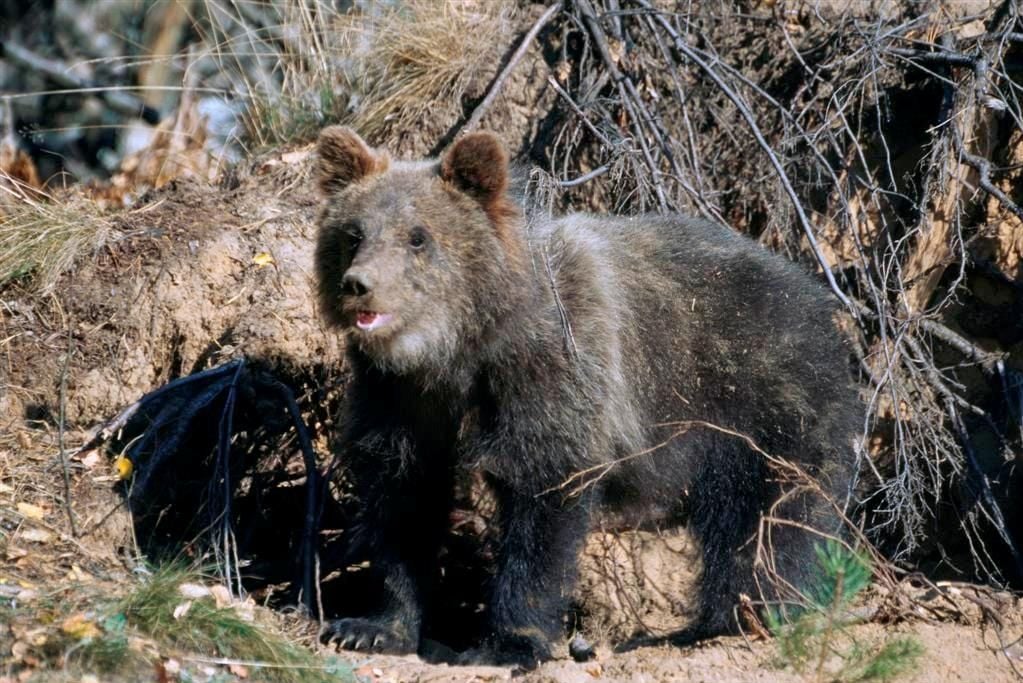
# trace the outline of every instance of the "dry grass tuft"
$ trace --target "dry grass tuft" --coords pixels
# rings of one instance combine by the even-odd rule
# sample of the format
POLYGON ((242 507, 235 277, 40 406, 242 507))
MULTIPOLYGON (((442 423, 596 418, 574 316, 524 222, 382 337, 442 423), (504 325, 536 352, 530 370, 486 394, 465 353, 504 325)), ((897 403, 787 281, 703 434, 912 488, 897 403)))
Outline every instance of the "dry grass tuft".
POLYGON ((356 30, 369 32, 371 46, 360 59, 361 71, 355 74, 357 85, 364 89, 352 123, 366 135, 377 136, 389 129, 401 129, 412 126, 426 117, 441 103, 458 102, 486 68, 492 68, 500 56, 498 52, 508 42, 500 38, 509 35, 513 27, 514 9, 509 2, 463 3, 438 3, 427 0, 411 0, 376 17, 356 30))
MULTIPOLYGON (((251 50, 273 60, 272 88, 256 79, 243 78, 250 103, 247 128, 253 141, 262 145, 309 140, 326 124, 345 123, 358 128, 363 135, 379 139, 389 131, 404 131, 428 120, 436 108, 459 103, 468 89, 497 64, 515 29, 515 4, 509 0, 490 2, 437 2, 433 0, 409 0, 399 3, 366 3, 363 10, 340 14, 328 3, 315 0, 315 11, 291 1, 283 3, 276 9, 280 24, 270 28, 251 26, 245 35, 251 50), (301 51, 288 49, 291 42, 301 45, 301 51)), ((218 47, 218 59, 227 66, 236 61, 229 53, 240 48, 237 40, 218 47)), ((243 24, 249 20, 243 15, 234 19, 243 24)))
POLYGON ((0 185, 0 221, 0 286, 17 279, 28 279, 32 289, 46 293, 52 290, 61 275, 69 270, 78 258, 84 254, 95 252, 115 235, 116 231, 100 206, 91 198, 78 194, 73 194, 54 201, 19 195, 0 185))

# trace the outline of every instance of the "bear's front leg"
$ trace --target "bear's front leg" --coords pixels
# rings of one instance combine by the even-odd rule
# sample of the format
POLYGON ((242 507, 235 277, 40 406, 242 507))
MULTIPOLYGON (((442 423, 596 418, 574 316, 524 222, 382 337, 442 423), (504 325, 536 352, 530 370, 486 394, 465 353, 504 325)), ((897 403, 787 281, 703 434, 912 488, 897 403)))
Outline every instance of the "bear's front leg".
POLYGON ((530 669, 551 657, 551 643, 562 636, 564 610, 575 579, 579 551, 589 528, 596 492, 590 489, 567 499, 562 491, 532 494, 499 483, 495 487, 498 500, 501 537, 497 574, 490 603, 490 632, 483 657, 500 664, 518 664, 530 669))
POLYGON ((321 642, 348 650, 395 654, 406 654, 417 652, 422 617, 421 592, 415 577, 411 576, 408 564, 396 561, 385 568, 385 606, 373 616, 335 619, 326 624, 320 634, 321 642))
POLYGON ((342 618, 329 622, 320 634, 321 641, 345 649, 396 654, 414 653, 418 650, 425 601, 436 574, 437 557, 448 517, 452 493, 451 471, 445 461, 415 441, 406 429, 389 429, 385 432, 364 434, 354 440, 349 452, 357 493, 363 508, 349 539, 351 556, 368 558, 371 571, 384 580, 379 609, 364 617, 342 618))

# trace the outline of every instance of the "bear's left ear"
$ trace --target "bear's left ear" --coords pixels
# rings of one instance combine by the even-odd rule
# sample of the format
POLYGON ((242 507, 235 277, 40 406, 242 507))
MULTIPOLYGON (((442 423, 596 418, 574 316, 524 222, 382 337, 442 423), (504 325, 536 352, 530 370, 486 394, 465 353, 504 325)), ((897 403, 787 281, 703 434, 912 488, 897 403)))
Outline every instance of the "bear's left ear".
POLYGON ((478 200, 485 209, 490 209, 503 198, 508 186, 508 155, 499 139, 495 135, 485 132, 478 132, 465 135, 454 144, 442 160, 440 172, 442 178, 478 200))

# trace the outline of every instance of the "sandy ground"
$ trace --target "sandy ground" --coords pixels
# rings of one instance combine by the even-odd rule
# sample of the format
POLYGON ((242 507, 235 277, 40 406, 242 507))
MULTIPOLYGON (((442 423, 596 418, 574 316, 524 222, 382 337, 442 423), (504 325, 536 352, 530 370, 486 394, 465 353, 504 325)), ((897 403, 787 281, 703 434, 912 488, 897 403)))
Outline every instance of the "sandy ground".
MULTIPOLYGON (((741 681, 764 683, 792 683, 815 680, 813 672, 803 675, 777 665, 774 645, 770 642, 748 643, 738 636, 711 640, 692 647, 678 648, 670 646, 646 647, 623 653, 614 653, 598 647, 598 658, 592 662, 552 661, 524 675, 506 668, 494 667, 458 667, 425 664, 416 657, 347 657, 360 675, 376 681, 459 682, 516 680, 539 683, 585 683, 593 681, 652 683, 679 681, 726 683, 741 681)), ((916 670, 896 679, 910 683, 997 683, 1019 680, 1018 671, 1023 671, 1023 646, 1017 643, 1003 650, 993 630, 969 625, 949 623, 910 623, 886 627, 867 625, 855 629, 853 635, 862 642, 898 635, 915 637, 926 649, 916 670)))

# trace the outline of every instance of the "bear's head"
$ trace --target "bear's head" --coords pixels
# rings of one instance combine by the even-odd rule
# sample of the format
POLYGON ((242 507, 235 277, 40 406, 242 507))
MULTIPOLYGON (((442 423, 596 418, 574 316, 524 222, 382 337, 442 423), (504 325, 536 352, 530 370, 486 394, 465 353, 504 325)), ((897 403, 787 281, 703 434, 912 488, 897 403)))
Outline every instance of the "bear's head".
POLYGON ((443 368, 468 347, 478 343, 501 315, 501 302, 508 299, 514 273, 520 273, 525 249, 518 206, 508 198, 508 156, 497 137, 487 133, 473 133, 460 138, 440 160, 397 162, 366 144, 352 129, 332 125, 321 132, 318 144, 317 180, 325 199, 316 251, 319 305, 328 323, 343 329, 358 348, 382 368, 401 373, 443 368))

